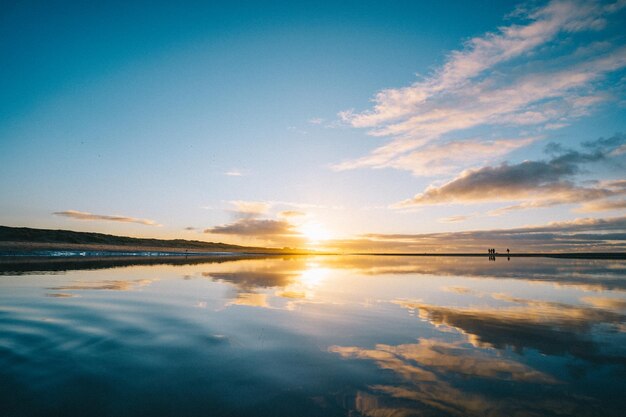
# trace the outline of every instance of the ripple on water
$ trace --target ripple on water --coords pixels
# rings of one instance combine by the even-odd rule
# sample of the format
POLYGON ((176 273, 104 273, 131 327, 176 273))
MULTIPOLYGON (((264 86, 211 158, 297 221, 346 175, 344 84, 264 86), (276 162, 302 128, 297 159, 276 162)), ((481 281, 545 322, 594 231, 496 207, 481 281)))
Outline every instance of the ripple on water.
POLYGON ((474 261, 357 258, 343 258, 258 260, 184 267, 151 267, 71 272, 64 276, 28 275, 0 279, 0 416, 62 415, 67 416, 213 415, 298 416, 377 416, 588 415, 621 416, 626 378, 624 315, 624 264, 609 268, 604 263, 574 264, 561 260, 533 260, 527 270, 513 263, 489 267, 474 261))

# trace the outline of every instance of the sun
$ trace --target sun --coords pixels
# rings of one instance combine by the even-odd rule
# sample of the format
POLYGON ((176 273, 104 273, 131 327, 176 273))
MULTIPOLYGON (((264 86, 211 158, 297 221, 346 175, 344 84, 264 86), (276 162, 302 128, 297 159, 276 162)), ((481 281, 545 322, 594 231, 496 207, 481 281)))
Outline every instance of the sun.
POLYGON ((331 238, 330 232, 326 229, 321 224, 312 222, 308 222, 299 226, 299 230, 309 243, 314 244, 318 243, 322 241, 327 240, 331 238))

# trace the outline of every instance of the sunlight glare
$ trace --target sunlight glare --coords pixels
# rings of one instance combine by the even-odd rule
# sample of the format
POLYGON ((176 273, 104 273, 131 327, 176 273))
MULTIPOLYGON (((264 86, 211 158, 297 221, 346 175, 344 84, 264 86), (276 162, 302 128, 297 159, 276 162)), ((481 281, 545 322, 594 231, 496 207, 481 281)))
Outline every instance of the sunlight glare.
POLYGON ((322 268, 317 264, 308 264, 307 269, 302 272, 298 280, 303 287, 307 289, 312 289, 319 286, 323 282, 327 276, 330 271, 326 268, 322 268))
POLYGON ((318 243, 321 241, 327 240, 331 238, 330 232, 324 228, 321 224, 317 223, 310 222, 304 224, 299 227, 300 232, 302 233, 309 243, 314 244, 318 243))

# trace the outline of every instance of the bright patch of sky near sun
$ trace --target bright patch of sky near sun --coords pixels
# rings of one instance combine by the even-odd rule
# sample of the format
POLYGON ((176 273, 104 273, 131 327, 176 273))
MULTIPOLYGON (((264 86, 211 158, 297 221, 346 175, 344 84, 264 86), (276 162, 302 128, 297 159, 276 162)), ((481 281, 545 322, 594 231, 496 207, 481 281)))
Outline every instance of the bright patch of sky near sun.
POLYGON ((515 227, 579 218, 624 215, 623 184, 607 183, 624 177, 621 139, 581 149, 581 144, 626 131, 625 85, 626 43, 621 25, 626 17, 625 2, 417 2, 349 2, 232 2, 177 5, 151 2, 3 3, 0 14, 0 91, 0 224, 103 232, 136 236, 177 237, 245 243, 295 244, 368 233, 419 233, 515 227), (534 183, 522 184, 505 199, 479 199, 443 186, 448 183, 475 180, 463 170, 501 167, 503 162, 516 169, 524 161, 545 162, 546 175, 534 183), (554 172, 555 160, 573 149, 580 153, 603 152, 601 164, 581 157, 565 171, 554 172), (251 214, 236 204, 241 201, 261 204, 251 214), (582 195, 595 197, 595 205, 582 206, 582 195), (548 155, 544 149, 551 142, 561 146, 548 155), (225 234, 201 233, 206 230, 229 231, 225 234))

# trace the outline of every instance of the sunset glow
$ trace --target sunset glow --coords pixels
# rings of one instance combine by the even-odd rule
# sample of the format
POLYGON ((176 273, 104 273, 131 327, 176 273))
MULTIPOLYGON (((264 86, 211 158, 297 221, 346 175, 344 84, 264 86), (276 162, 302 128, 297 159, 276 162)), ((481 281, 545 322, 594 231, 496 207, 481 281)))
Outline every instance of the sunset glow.
POLYGON ((626 135, 626 67, 625 2, 616 0, 550 0, 532 1, 492 1, 487 8, 472 2, 403 2, 391 5, 370 1, 336 4, 278 2, 272 4, 212 2, 185 7, 159 2, 142 7, 115 1, 94 9, 77 5, 55 8, 18 3, 7 9, 1 53, 11 65, 0 68, 3 91, 0 121, 0 224, 162 239, 181 239, 275 248, 333 248, 344 251, 412 252, 435 251, 482 251, 492 246, 544 251, 625 250, 626 216, 626 186, 624 179, 626 135))
POLYGON ((306 223, 298 227, 299 231, 303 234, 309 244, 314 244, 312 245, 323 243, 323 242, 332 238, 332 234, 324 228, 324 226, 318 223, 306 223))
POLYGON ((626 409, 626 53, 626 0, 393 0, 150 1, 0 0, 0 416, 127 417, 231 416, 252 417, 556 417, 623 417, 626 409))

